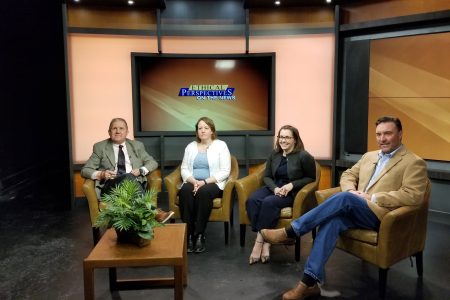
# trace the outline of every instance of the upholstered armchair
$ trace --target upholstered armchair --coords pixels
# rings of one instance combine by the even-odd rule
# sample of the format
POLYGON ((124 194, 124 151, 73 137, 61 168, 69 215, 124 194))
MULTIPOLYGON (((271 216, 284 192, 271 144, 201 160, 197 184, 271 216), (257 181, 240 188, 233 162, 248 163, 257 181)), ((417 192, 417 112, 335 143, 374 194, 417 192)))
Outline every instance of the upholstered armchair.
MULTIPOLYGON (((239 175, 239 168, 237 160, 232 154, 231 157, 231 169, 229 178, 224 188, 222 198, 217 198, 213 200, 213 207, 208 221, 217 222, 224 222, 225 238, 225 244, 228 244, 229 228, 229 223, 232 222, 232 210, 234 194, 234 183, 239 175)), ((182 183, 180 165, 178 167, 163 179, 168 193, 169 209, 174 212, 173 219, 180 218, 180 216, 178 193, 182 183)))
MULTIPOLYGON (((416 258, 416 264, 418 276, 421 277, 423 272, 423 253, 426 237, 427 220, 429 201, 432 183, 428 182, 423 202, 420 206, 404 206, 391 211, 384 216, 382 220, 378 231, 359 229, 352 229, 342 233, 337 243, 338 248, 374 265, 379 268, 379 293, 381 297, 385 296, 387 277, 387 272, 392 265, 406 258, 413 256, 416 258)), ((319 204, 336 193, 341 191, 339 187, 331 189, 316 191, 316 198, 319 204)))
MULTIPOLYGON (((94 245, 96 244, 100 238, 100 230, 94 226, 96 220, 98 216, 100 209, 104 208, 104 203, 98 199, 95 186, 95 181, 91 179, 85 179, 83 186, 83 191, 88 201, 90 217, 92 229, 94 245)), ((157 169, 145 175, 147 176, 147 190, 154 189, 159 192, 161 192, 161 188, 162 182, 160 169, 157 169)))
MULTIPOLYGON (((286 207, 281 210, 279 219, 276 228, 282 228, 287 226, 295 219, 299 217, 317 205, 316 202, 314 193, 318 188, 321 175, 321 169, 319 163, 316 162, 316 180, 304 186, 297 194, 294 200, 292 207, 286 207)), ((240 244, 242 248, 245 244, 245 240, 246 228, 250 223, 246 210, 245 204, 250 195, 256 190, 264 185, 263 180, 265 169, 265 164, 256 167, 253 173, 236 181, 235 185, 239 206, 240 238, 240 244)), ((300 237, 297 237, 295 244, 295 260, 300 261, 300 237)), ((313 237, 315 233, 313 232, 313 237)))

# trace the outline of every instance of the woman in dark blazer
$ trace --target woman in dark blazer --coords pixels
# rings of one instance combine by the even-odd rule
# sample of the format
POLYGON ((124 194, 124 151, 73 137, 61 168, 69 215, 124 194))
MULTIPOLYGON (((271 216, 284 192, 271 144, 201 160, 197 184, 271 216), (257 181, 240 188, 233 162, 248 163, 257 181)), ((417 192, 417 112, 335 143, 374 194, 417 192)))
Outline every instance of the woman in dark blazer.
POLYGON ((253 264, 261 260, 264 264, 270 260, 270 243, 265 242, 259 231, 262 229, 268 229, 275 228, 282 208, 292 206, 294 200, 297 192, 304 186, 309 183, 315 181, 316 174, 314 157, 305 150, 298 131, 294 126, 286 125, 280 128, 276 141, 275 148, 267 159, 264 180, 265 186, 252 193, 246 203, 247 214, 251 222, 251 227, 254 232, 258 232, 252 252, 249 259, 249 264, 253 264))

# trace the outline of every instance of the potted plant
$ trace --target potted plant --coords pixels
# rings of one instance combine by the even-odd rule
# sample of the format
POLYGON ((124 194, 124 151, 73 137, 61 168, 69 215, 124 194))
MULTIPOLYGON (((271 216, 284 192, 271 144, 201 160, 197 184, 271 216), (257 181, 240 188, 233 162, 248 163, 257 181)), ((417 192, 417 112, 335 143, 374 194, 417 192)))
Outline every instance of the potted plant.
POLYGON ((114 227, 118 237, 118 242, 132 243, 141 246, 149 245, 150 240, 154 238, 153 228, 164 225, 155 219, 156 213, 156 207, 157 191, 153 190, 143 192, 139 186, 139 182, 131 180, 124 180, 114 188, 107 194, 102 197, 102 201, 106 204, 106 208, 101 210, 94 225, 99 228, 107 228, 114 227))

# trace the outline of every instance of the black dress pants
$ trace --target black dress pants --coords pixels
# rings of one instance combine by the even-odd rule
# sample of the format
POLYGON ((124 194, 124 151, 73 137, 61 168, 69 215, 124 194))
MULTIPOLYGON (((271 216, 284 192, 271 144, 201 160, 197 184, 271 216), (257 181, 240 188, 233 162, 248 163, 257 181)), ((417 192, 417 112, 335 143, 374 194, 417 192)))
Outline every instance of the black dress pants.
POLYGON ((110 179, 106 181, 101 191, 101 195, 109 193, 112 189, 119 185, 120 183, 126 179, 131 180, 131 181, 136 180, 139 185, 140 188, 142 193, 144 193, 145 189, 142 184, 139 183, 134 175, 130 173, 126 173, 116 177, 114 179, 110 179))
POLYGON ((194 186, 190 183, 184 183, 181 188, 178 195, 179 197, 179 207, 182 220, 187 224, 189 235, 194 235, 203 234, 205 231, 213 205, 213 199, 220 197, 222 197, 223 191, 214 183, 210 183, 199 188, 194 196, 193 192, 194 186))
POLYGON ((275 228, 279 218, 281 209, 292 205, 294 199, 291 193, 284 197, 276 196, 268 187, 264 187, 257 190, 251 194, 246 202, 246 211, 251 223, 252 232, 258 232, 262 229, 270 229, 275 228))

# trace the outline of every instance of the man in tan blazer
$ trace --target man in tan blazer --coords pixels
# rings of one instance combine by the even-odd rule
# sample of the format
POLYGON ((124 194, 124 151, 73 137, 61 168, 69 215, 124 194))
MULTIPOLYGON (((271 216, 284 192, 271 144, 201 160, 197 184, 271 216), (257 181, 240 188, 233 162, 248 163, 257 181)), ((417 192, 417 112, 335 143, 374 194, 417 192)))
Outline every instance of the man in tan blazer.
POLYGON ((320 227, 315 239, 310 255, 305 265, 302 279, 297 286, 283 294, 283 300, 303 299, 320 294, 318 284, 324 280, 324 267, 326 262, 334 249, 340 233, 349 229, 358 228, 377 230, 384 215, 391 210, 401 206, 418 205, 423 201, 428 181, 426 164, 424 160, 408 150, 402 143, 402 126, 399 118, 389 117, 380 117, 376 123, 376 137, 380 150, 366 153, 353 167, 343 172, 340 182, 341 192, 331 197, 318 206, 294 221, 286 228, 271 230, 263 229, 261 233, 266 241, 272 243, 281 243, 302 235, 317 227, 320 227))

